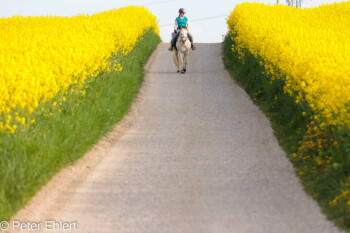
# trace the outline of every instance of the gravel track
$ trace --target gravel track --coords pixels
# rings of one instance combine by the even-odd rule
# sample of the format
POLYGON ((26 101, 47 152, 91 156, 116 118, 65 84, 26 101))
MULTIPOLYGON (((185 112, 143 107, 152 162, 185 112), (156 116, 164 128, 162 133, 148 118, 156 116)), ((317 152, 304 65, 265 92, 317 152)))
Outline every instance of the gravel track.
POLYGON ((171 55, 167 48, 168 44, 162 43, 153 54, 146 67, 147 74, 143 85, 130 113, 116 128, 90 152, 73 166, 66 168, 44 187, 13 219, 42 222, 49 219, 68 222, 77 221, 78 230, 73 232, 102 232, 196 233, 206 232, 223 233, 313 233, 340 232, 321 212, 316 202, 305 193, 288 159, 279 146, 267 119, 258 107, 254 105, 246 93, 232 79, 223 67, 221 56, 221 44, 197 44, 197 50, 190 55, 188 71, 185 75, 177 74, 171 59, 171 55))

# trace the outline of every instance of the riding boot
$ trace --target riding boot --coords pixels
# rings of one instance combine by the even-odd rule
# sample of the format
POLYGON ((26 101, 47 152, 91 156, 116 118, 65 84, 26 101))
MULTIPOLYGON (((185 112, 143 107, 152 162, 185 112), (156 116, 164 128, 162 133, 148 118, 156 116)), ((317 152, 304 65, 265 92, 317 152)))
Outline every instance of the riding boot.
POLYGON ((169 51, 173 51, 174 47, 174 45, 172 43, 168 49, 169 51))
POLYGON ((193 43, 192 41, 191 44, 191 48, 192 50, 196 50, 196 48, 193 43))
POLYGON ((188 37, 191 43, 191 49, 194 50, 197 48, 193 45, 193 37, 191 33, 188 33, 188 37))
POLYGON ((170 43, 170 47, 168 49, 169 51, 173 51, 174 47, 175 49, 175 44, 177 40, 178 36, 178 32, 177 32, 172 39, 170 43))

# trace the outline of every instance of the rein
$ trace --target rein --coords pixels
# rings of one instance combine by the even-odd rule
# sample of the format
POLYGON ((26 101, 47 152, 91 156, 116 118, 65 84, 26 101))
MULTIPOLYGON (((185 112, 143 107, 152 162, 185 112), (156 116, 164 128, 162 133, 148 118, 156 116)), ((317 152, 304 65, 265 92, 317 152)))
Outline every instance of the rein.
POLYGON ((183 43, 187 41, 188 37, 187 35, 185 36, 181 36, 181 32, 180 30, 180 34, 177 41, 181 41, 183 43), (183 38, 185 38, 185 41, 182 41, 183 38))

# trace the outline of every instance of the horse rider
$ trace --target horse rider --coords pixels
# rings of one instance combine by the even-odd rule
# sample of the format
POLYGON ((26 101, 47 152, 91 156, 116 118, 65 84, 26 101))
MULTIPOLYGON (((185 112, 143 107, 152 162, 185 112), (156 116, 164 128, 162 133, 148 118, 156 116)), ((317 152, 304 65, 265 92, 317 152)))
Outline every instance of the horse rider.
MULTIPOLYGON (((186 12, 184 8, 180 8, 179 11, 179 15, 175 20, 174 30, 175 34, 172 39, 171 42, 171 44, 168 50, 171 51, 173 51, 173 47, 174 48, 180 32, 180 27, 184 27, 188 28, 188 21, 187 17, 184 16, 186 12)), ((191 43, 191 47, 193 51, 194 50, 197 48, 193 45, 193 39, 192 34, 188 32, 188 37, 191 43)))

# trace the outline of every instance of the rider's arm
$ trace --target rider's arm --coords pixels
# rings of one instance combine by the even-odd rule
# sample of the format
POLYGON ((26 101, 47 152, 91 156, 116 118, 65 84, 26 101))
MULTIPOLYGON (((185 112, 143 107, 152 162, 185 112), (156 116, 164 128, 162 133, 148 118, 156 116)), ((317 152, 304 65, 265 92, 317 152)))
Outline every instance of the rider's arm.
POLYGON ((174 30, 175 32, 177 28, 177 24, 178 24, 176 20, 175 21, 174 30))

